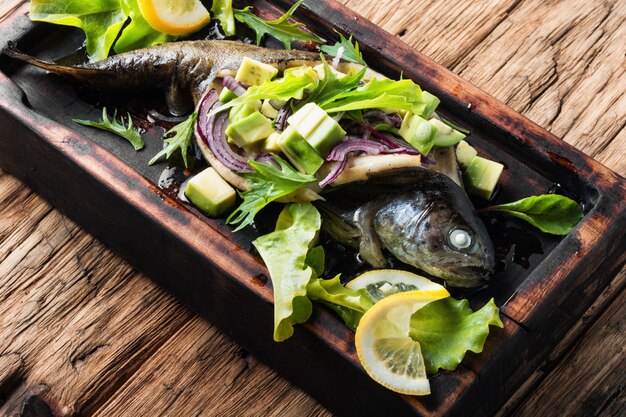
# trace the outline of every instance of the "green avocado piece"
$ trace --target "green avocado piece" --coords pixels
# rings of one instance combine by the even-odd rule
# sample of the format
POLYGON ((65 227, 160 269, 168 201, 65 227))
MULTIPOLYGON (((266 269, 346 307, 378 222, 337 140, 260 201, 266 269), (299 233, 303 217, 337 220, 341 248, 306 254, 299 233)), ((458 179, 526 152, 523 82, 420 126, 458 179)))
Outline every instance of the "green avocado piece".
POLYGON ((423 118, 408 111, 404 118, 399 132, 402 137, 417 150, 424 155, 428 154, 434 145, 434 137, 436 130, 431 123, 423 118))
POLYGON ((294 127, 290 126, 282 133, 279 143, 280 148, 297 170, 304 173, 312 175, 315 174, 325 161, 294 127))
POLYGON ((440 101, 437 97, 430 93, 426 91, 422 91, 422 97, 425 103, 425 108, 421 116, 426 119, 430 119, 436 109, 440 103, 440 101))
POLYGON ((258 111, 255 112, 231 125, 226 130, 226 135, 231 139, 233 143, 242 148, 252 145, 270 136, 274 131, 271 120, 264 116, 258 111))
POLYGON ((234 124, 261 109, 262 104, 260 100, 249 102, 244 102, 231 108, 229 115, 229 123, 234 124))
POLYGON ((278 69, 268 64, 263 63, 247 57, 244 57, 240 66, 236 74, 235 79, 249 86, 254 86, 263 84, 264 82, 273 79, 278 73, 278 69))
POLYGON ((213 168, 209 167, 195 176, 189 181, 185 190, 185 194, 188 200, 211 217, 217 217, 223 214, 232 207, 233 207, 236 201, 236 195, 235 191, 213 168))
POLYGON ((456 147, 456 155, 458 163, 462 170, 466 170, 472 161, 474 157, 478 155, 476 149, 471 146, 467 141, 461 140, 456 147))
POLYGON ((454 146, 466 137, 466 135, 458 131, 437 119, 430 119, 429 121, 432 126, 436 129, 434 137, 434 142, 435 146, 444 147, 454 146))
POLYGON ((463 174, 464 183, 468 191, 472 194, 479 196, 488 200, 492 197, 504 168, 504 165, 479 156, 475 156, 463 174))
POLYGON ((264 115, 269 118, 274 119, 278 116, 278 110, 272 106, 269 100, 264 100, 260 111, 264 115))
POLYGON ((219 97, 219 101, 223 103, 226 103, 238 97, 237 96, 237 95, 228 89, 229 88, 224 87, 221 92, 219 97))
POLYGON ((325 156, 346 134, 339 124, 322 109, 314 103, 309 103, 303 107, 288 119, 289 125, 295 129, 320 155, 325 156))

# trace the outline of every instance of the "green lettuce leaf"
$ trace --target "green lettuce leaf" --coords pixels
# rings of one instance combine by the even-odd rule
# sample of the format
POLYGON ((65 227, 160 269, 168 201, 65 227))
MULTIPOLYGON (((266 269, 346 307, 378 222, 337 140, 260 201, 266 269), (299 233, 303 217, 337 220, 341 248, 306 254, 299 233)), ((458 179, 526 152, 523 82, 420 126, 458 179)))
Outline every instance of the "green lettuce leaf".
POLYGON ((239 21, 246 24, 256 32, 256 44, 260 45, 262 38, 266 35, 272 36, 284 44, 285 49, 292 49, 291 45, 293 41, 305 41, 309 40, 314 42, 323 43, 321 39, 311 33, 303 31, 301 23, 296 23, 290 24, 288 20, 302 3, 305 0, 301 0, 296 3, 283 15, 278 19, 274 21, 267 21, 258 17, 251 12, 252 7, 248 6, 242 10, 234 10, 235 18, 239 21))
POLYGON ((310 299, 322 303, 336 312, 350 329, 355 330, 362 316, 373 304, 364 288, 357 291, 346 288, 341 283, 338 275, 335 278, 327 280, 319 278, 312 280, 307 287, 307 294, 310 299))
POLYGON ((497 211, 505 213, 521 219, 529 223, 544 232, 557 235, 566 235, 571 232, 584 216, 583 210, 579 204, 573 200, 561 195, 553 194, 547 194, 545 195, 528 197, 515 202, 488 207, 483 211, 497 211))
POLYGON ((468 350, 477 353, 482 352, 484 343, 489 333, 489 325, 504 327, 499 317, 499 310, 492 299, 480 310, 473 312, 467 300, 459 300, 450 297, 430 303, 419 310, 411 317, 410 336, 415 340, 419 341, 424 358, 427 372, 432 374, 438 372, 439 367, 446 370, 455 370, 462 360, 468 350))
POLYGON ((389 79, 372 79, 369 83, 352 91, 341 93, 319 106, 330 113, 377 108, 386 108, 396 110, 407 110, 420 115, 425 109, 425 104, 423 100, 420 87, 411 80, 404 80, 396 81, 389 79))
POLYGON ((312 102, 322 106, 334 100, 339 96, 350 92, 359 87, 359 84, 365 74, 366 70, 364 67, 360 72, 349 74, 341 78, 337 77, 330 67, 323 55, 320 56, 324 67, 324 78, 320 81, 306 100, 303 100, 299 107, 312 102))
POLYGON ((237 231, 253 223, 255 217, 258 212, 270 203, 299 189, 303 188, 317 180, 314 176, 302 174, 292 168, 285 160, 274 154, 271 155, 281 167, 277 167, 271 163, 260 163, 253 161, 248 162, 255 170, 255 172, 243 174, 243 177, 249 182, 250 186, 249 190, 239 193, 244 202, 226 219, 229 224, 240 224, 234 231, 237 231))
POLYGON ((293 335, 295 324, 306 322, 312 313, 312 305, 307 295, 307 285, 315 275, 313 269, 306 264, 307 253, 317 237, 321 224, 321 218, 318 211, 309 203, 303 204, 290 204, 285 207, 280 215, 274 232, 258 238, 253 243, 267 266, 272 281, 274 292, 274 341, 283 341, 293 335))
POLYGON ((284 77, 271 81, 266 81, 262 84, 258 86, 252 86, 242 95, 228 102, 212 112, 212 114, 218 113, 246 102, 268 99, 273 101, 273 99, 286 101, 292 98, 298 100, 302 99, 305 90, 315 88, 315 81, 307 74, 296 75, 289 73, 284 77))
POLYGON ((334 57, 338 55, 339 48, 344 47, 344 52, 341 59, 367 66, 367 64, 363 58, 357 41, 353 42, 353 38, 352 34, 348 39, 341 33, 337 32, 340 38, 340 40, 333 45, 324 45, 320 48, 322 52, 334 57))
POLYGON ((317 246, 312 248, 307 255, 305 263, 314 270, 316 277, 322 276, 324 272, 325 268, 325 252, 322 246, 317 246))
POLYGON ((151 46, 164 43, 175 40, 178 37, 159 32, 153 29, 144 18, 138 6, 137 0, 120 0, 121 7, 126 16, 131 18, 130 22, 123 30, 119 38, 115 43, 114 48, 115 52, 120 53, 151 46))
POLYGON ((235 25, 234 14, 232 4, 232 0, 213 0, 213 3, 211 11, 213 12, 215 18, 220 21, 221 26, 226 36, 234 36, 236 29, 235 25))
POLYGON ((118 0, 67 0, 61 1, 39 0, 32 0, 30 6, 30 18, 35 21, 40 21, 80 28, 85 32, 87 52, 92 60, 101 60, 107 57, 127 18, 118 0))

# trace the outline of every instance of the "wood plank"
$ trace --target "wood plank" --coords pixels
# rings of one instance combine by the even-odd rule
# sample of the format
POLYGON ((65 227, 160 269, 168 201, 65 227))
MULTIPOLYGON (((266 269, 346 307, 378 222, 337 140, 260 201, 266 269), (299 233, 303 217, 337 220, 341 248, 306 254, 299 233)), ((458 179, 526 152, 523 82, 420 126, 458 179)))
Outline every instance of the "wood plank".
POLYGON ((523 1, 491 34, 454 68, 462 77, 475 84, 590 155, 595 155, 608 145, 625 126, 624 108, 626 108, 626 69, 623 48, 618 47, 626 37, 626 3, 622 1, 596 0, 574 4, 569 1, 553 1, 548 8, 544 0, 523 1))
POLYGON ((121 383, 154 351, 191 317, 190 313, 179 305, 173 298, 136 273, 121 260, 54 210, 40 220, 36 218, 26 220, 28 236, 7 255, 3 244, 0 266, 0 285, 3 289, 0 301, 0 355, 18 353, 27 371, 21 396, 28 395, 33 387, 43 385, 50 391, 50 402, 77 413, 89 413, 112 394, 121 383))
POLYGON ((155 415, 192 416, 229 415, 248 416, 291 416, 314 417, 331 415, 307 395, 297 390, 267 367, 263 365, 201 318, 197 317, 189 322, 137 371, 114 396, 95 413, 93 417, 155 415), (141 397, 141 401, 134 400, 141 397))

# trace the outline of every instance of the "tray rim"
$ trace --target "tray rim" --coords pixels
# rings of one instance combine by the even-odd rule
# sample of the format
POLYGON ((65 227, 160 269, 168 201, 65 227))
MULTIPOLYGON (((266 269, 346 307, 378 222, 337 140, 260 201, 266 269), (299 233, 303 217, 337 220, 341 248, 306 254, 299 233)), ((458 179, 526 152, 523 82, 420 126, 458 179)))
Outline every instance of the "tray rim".
MULTIPOLYGON (((581 179, 598 190, 599 198, 595 205, 578 227, 580 230, 585 225, 584 232, 599 236, 606 226, 603 222, 606 207, 617 202, 619 207, 618 213, 620 219, 626 219, 626 206, 620 196, 626 196, 624 179, 509 108, 471 85, 471 87, 480 93, 480 97, 486 96, 486 102, 496 102, 498 110, 510 118, 513 129, 519 136, 519 140, 523 142, 530 138, 530 143, 540 143, 547 140, 546 149, 540 148, 545 159, 555 162, 548 152, 555 148, 561 155, 565 154, 576 160, 580 159, 593 168, 594 175, 582 175, 581 179), (528 130, 524 129, 525 124, 528 130)), ((40 127, 44 126, 48 129, 34 129, 44 138, 52 132, 56 133, 68 138, 68 143, 57 144, 60 151, 73 156, 72 162, 93 174, 93 170, 78 154, 82 152, 92 152, 96 155, 110 155, 107 151, 66 127, 47 118, 23 105, 19 89, 2 73, 0 77, 0 90, 16 99, 19 105, 8 108, 3 103, 2 111, 16 118, 24 120, 29 117, 40 122, 40 127)), ((196 217, 183 206, 163 194, 150 182, 136 173, 134 169, 117 159, 118 165, 111 167, 118 169, 117 175, 108 176, 102 175, 96 179, 121 195, 128 191, 128 180, 120 182, 120 175, 137 180, 139 184, 151 193, 157 195, 175 210, 183 212, 184 221, 191 221, 196 217)), ((259 263, 248 253, 241 250, 232 242, 223 236, 215 245, 226 250, 239 252, 247 267, 235 272, 242 283, 246 284, 248 289, 259 296, 265 302, 271 302, 271 290, 267 287, 260 287, 243 279, 266 273, 264 267, 258 268, 251 266, 259 263)), ((323 314, 306 327, 317 332, 323 331, 329 320, 336 321, 334 317, 323 314)), ((229 269, 232 265, 215 262, 215 257, 207 256, 206 248, 195 245, 194 250, 210 259, 227 275, 234 275, 229 269)), ((445 72, 449 71, 406 46, 404 48, 428 64, 445 72)), ((0 26, 4 26, 13 19, 17 20, 26 7, 22 6, 14 11, 0 26)), ((565 246, 573 248, 574 237, 569 236, 555 248, 555 252, 565 246)), ((554 286, 566 281, 570 274, 562 274, 549 283, 554 286)), ((490 121, 490 117, 484 115, 482 105, 475 108, 472 112, 490 121)), ((459 83, 453 88, 470 84, 457 77, 459 83)), ((335 2, 323 0, 318 4, 331 4, 337 6, 335 2)), ((614 230, 608 237, 617 235, 620 231, 614 230)), ((589 257, 591 253, 584 253, 582 259, 589 257)), ((174 227, 173 223, 167 222, 166 227, 174 227)), ((305 2, 304 6, 307 11, 310 2, 305 2)), ((159 222, 164 219, 160 217, 153 220, 159 222)), ((531 278, 541 265, 526 280, 531 278)), ((515 329, 515 334, 524 333, 515 329)), ((421 408, 421 412, 429 412, 421 408)), ((609 239, 604 235, 604 240, 609 239)), ((471 89, 471 93, 477 93, 471 89)), ((413 405, 419 409, 419 405, 413 405)))

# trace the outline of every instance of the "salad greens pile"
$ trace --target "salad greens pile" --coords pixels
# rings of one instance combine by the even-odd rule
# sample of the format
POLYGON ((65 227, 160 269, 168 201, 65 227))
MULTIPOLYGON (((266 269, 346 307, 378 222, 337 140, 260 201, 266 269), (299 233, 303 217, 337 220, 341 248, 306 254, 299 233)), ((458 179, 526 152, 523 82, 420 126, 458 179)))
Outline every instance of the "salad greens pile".
MULTIPOLYGON (((355 330, 363 314, 377 302, 367 294, 366 289, 352 290, 343 286, 338 275, 332 279, 318 278, 322 275, 324 262, 323 247, 316 246, 316 237, 321 225, 320 215, 311 203, 288 204, 279 215, 275 231, 259 238, 253 242, 268 268, 274 286, 275 308, 274 340, 283 341, 294 333, 293 325, 307 321, 312 311, 312 300, 333 309, 350 329, 355 330)), ((436 373, 439 369, 454 370, 461 362, 467 351, 480 352, 489 333, 489 326, 503 327, 498 310, 492 299, 478 311, 473 312, 467 300, 458 300, 448 297, 429 304, 416 312, 411 319, 410 336, 420 342, 428 373, 436 373)))

